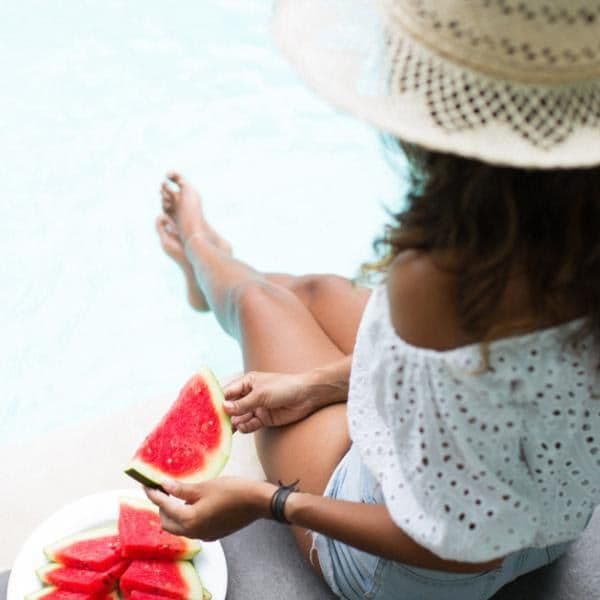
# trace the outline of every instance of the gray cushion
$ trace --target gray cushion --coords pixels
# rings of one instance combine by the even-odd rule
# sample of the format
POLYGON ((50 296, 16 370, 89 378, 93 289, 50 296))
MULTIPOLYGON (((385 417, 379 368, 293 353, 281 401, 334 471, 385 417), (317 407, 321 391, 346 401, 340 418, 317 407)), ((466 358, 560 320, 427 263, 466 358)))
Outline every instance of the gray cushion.
POLYGON ((5 573, 0 573, 0 600, 5 600, 6 596, 6 591, 8 580, 9 572, 3 572, 5 573))
POLYGON ((222 540, 228 563, 229 576, 227 600, 278 600, 282 598, 289 600, 329 600, 335 597, 304 560, 298 551, 293 537, 288 527, 269 521, 257 521, 241 531, 222 540))
POLYGON ((500 590, 493 600, 598 600, 600 596, 600 571, 599 567, 600 551, 600 511, 596 511, 584 533, 563 557, 548 567, 541 569, 524 576, 500 590))

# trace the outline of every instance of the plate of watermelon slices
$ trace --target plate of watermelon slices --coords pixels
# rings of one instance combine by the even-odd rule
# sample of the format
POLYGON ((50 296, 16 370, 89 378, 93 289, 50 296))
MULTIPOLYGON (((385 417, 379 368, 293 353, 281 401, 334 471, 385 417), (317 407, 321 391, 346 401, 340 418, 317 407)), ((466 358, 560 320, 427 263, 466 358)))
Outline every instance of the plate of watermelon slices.
POLYGON ((16 558, 8 584, 7 600, 117 600, 121 597, 133 600, 225 600, 227 585, 227 567, 224 553, 220 542, 200 542, 169 534, 161 529, 156 508, 148 502, 141 490, 126 489, 104 492, 84 497, 64 507, 45 520, 29 537, 16 558))

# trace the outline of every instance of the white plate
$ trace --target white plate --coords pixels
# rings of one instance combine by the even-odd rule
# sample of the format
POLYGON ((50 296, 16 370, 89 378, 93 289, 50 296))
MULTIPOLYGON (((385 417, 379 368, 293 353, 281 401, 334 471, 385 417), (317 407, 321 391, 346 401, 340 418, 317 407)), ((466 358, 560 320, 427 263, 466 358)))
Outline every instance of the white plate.
MULTIPOLYGON (((119 498, 123 496, 145 497, 141 490, 114 490, 84 497, 60 509, 41 524, 26 541, 18 555, 12 569, 8 585, 7 600, 23 600, 25 595, 40 589, 41 585, 34 571, 47 562, 43 549, 48 544, 86 529, 98 527, 118 520, 119 498)), ((220 542, 202 542, 202 551, 194 558, 193 563, 199 574, 203 585, 212 595, 213 600, 225 600, 227 584, 227 567, 224 553, 220 542)))

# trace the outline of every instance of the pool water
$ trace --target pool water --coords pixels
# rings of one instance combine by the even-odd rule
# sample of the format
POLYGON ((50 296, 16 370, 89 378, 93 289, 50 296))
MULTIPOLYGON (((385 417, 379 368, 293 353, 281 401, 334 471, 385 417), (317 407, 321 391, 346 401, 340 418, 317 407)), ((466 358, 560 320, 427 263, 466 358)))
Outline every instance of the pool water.
POLYGON ((274 47, 269 36, 270 3, 263 0, 221 0, 215 2, 140 0, 66 0, 57 4, 39 0, 22 0, 2 7, 0 64, 7 89, 0 97, 2 195, 0 318, 0 445, 160 396, 173 395, 199 365, 208 364, 221 378, 242 368, 238 346, 221 331, 211 315, 197 315, 185 302, 183 279, 177 267, 163 254, 153 227, 159 208, 158 186, 166 169, 179 168, 200 188, 209 220, 232 243, 236 255, 265 271, 330 272, 351 276, 372 253, 371 244, 387 218, 382 206, 397 206, 401 184, 384 160, 377 135, 364 125, 334 111, 305 89, 274 47))

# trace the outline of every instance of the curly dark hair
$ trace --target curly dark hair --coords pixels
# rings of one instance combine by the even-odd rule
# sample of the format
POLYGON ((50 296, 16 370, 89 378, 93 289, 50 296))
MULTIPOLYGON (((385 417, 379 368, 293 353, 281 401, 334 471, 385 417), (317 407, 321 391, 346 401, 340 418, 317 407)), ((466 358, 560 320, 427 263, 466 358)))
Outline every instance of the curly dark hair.
MULTIPOLYGON (((594 331, 596 340, 600 340, 600 168, 536 170, 494 165, 476 160, 439 152, 387 138, 386 145, 403 151, 408 163, 409 188, 406 208, 393 216, 395 223, 388 226, 380 242, 387 250, 387 255, 377 266, 384 268, 401 252, 409 249, 455 256, 452 268, 458 280, 456 304, 463 329, 483 341, 499 335, 492 318, 515 265, 525 274, 534 315, 544 315, 547 320, 558 322, 564 319, 566 306, 578 316, 585 316, 585 331, 594 331)), ((503 335, 529 328, 522 322, 501 326, 503 335)), ((530 328, 536 328, 537 323, 528 323, 530 328)))

